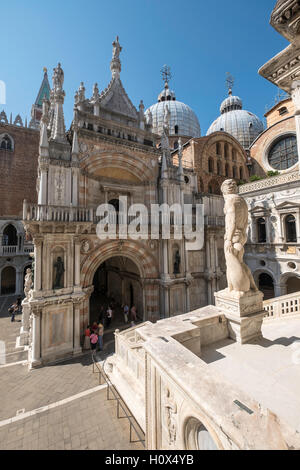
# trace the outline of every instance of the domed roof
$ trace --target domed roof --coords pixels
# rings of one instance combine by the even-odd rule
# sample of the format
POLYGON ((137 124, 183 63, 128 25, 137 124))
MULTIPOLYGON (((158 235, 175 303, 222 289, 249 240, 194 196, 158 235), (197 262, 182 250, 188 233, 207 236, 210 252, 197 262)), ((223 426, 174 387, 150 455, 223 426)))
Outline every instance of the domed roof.
POLYGON ((152 132, 162 136, 165 111, 165 107, 168 106, 170 111, 169 130, 169 136, 185 136, 197 138, 202 136, 199 122, 197 116, 189 106, 181 102, 176 100, 175 92, 170 90, 167 82, 166 81, 164 89, 158 96, 158 102, 147 109, 145 113, 147 115, 150 111, 152 115, 152 132))
POLYGON ((221 116, 215 120, 207 131, 207 136, 214 132, 221 131, 227 132, 237 139, 244 148, 249 148, 255 139, 263 132, 264 128, 262 121, 257 116, 250 112, 242 109, 242 101, 239 97, 230 95, 224 100, 220 108, 221 116))

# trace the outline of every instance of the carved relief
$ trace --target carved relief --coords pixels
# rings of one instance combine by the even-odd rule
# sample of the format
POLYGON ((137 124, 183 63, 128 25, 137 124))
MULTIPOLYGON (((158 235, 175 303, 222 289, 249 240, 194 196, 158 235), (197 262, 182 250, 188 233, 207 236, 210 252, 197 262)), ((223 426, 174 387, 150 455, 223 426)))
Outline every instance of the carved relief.
POLYGON ((165 419, 168 432, 168 440, 170 445, 172 445, 176 443, 177 433, 177 419, 176 421, 178 409, 177 411, 177 405, 169 389, 166 386, 164 393, 164 399, 165 419))

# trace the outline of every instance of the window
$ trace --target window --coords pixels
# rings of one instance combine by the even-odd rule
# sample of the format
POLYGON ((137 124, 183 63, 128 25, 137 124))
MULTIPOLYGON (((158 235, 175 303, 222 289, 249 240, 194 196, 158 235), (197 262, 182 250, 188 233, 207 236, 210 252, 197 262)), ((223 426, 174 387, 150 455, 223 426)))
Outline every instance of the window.
POLYGON ((174 149, 177 149, 178 147, 178 141, 175 141, 174 144, 174 149))
POLYGON ((284 114, 288 113, 288 109, 285 107, 281 107, 278 111, 280 116, 284 115, 284 114))
POLYGON ((288 169, 295 165, 298 161, 297 138, 293 135, 288 135, 276 141, 271 148, 269 152, 268 159, 270 165, 273 169, 281 171, 288 169))
POLYGON ((236 159, 236 150, 234 149, 232 149, 232 160, 235 161, 236 159))
POLYGON ((257 222, 258 241, 260 243, 266 243, 266 223, 264 218, 259 218, 257 222))
POLYGON ((221 156, 221 147, 220 143, 217 143, 216 146, 216 154, 220 156, 221 156))
POLYGON ((17 230, 16 229, 12 224, 10 224, 4 229, 3 233, 2 244, 5 246, 17 246, 18 244, 17 230))
POLYGON ((231 176, 229 174, 229 166, 227 163, 225 166, 225 176, 227 177, 231 176))
POLYGON ((209 173, 213 173, 214 171, 214 162, 212 158, 210 158, 208 162, 208 169, 209 173))
POLYGON ((13 150, 13 145, 12 140, 9 136, 5 135, 0 138, 0 149, 3 150, 13 150))
POLYGON ((237 177, 237 169, 234 165, 233 167, 233 178, 236 179, 237 177))
POLYGON ((179 128, 178 125, 175 125, 175 133, 177 136, 179 132, 179 128))
POLYGON ((222 174, 222 167, 221 162, 217 162, 217 173, 220 177, 222 174))
POLYGON ((228 159, 228 156, 229 150, 227 142, 224 146, 224 155, 225 159, 228 159))
POLYGON ((285 220, 286 240, 288 242, 292 243, 297 242, 296 225, 296 221, 294 216, 292 215, 288 215, 285 220))
POLYGON ((239 172, 240 176, 239 174, 240 178, 240 180, 243 180, 244 178, 243 168, 241 166, 239 172))

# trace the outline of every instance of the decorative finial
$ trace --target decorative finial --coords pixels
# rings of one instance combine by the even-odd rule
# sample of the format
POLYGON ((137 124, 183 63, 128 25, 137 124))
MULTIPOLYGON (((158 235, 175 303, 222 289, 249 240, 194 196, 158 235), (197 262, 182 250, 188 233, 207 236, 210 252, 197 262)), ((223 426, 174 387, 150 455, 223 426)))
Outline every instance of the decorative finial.
POLYGON ((166 65, 165 64, 161 70, 161 73, 163 81, 167 84, 168 84, 172 77, 171 70, 170 72, 170 67, 166 65))
POLYGON ((231 97, 232 93, 232 90, 234 85, 234 81, 235 81, 233 76, 228 72, 226 74, 226 85, 228 89, 228 93, 231 97))

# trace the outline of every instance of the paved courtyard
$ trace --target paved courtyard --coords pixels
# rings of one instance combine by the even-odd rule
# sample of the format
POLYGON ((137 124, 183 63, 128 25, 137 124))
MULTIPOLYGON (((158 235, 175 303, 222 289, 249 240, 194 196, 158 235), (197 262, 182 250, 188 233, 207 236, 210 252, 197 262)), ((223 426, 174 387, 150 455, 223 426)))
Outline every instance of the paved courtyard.
MULTIPOLYGON (((106 385, 99 386, 99 375, 93 373, 91 354, 87 353, 78 358, 30 371, 25 361, 27 357, 27 351, 15 350, 16 338, 19 333, 21 316, 16 316, 16 323, 11 323, 6 309, 15 300, 12 296, 0 304, 0 341, 5 341, 6 355, 6 364, 0 364, 0 450, 11 449, 23 450, 50 449, 66 450, 91 449, 118 449, 126 450, 143 449, 142 443, 129 443, 129 424, 127 419, 118 419, 116 402, 112 400, 106 401, 106 385)), ((113 351, 114 343, 114 336, 112 331, 106 337, 105 351, 98 359, 103 359, 113 351)))

